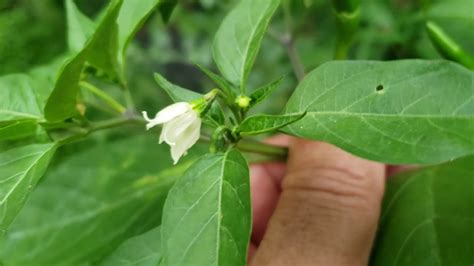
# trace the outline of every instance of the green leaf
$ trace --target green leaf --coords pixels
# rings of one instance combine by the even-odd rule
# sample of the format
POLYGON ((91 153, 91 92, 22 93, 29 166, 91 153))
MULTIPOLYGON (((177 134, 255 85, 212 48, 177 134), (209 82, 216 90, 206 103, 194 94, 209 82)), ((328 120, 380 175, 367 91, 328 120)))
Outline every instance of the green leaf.
MULTIPOLYGON (((186 89, 171 83, 158 73, 155 73, 154 77, 159 86, 167 93, 174 102, 189 102, 203 97, 203 95, 199 93, 186 89)), ((225 122, 225 117, 222 110, 218 104, 214 102, 206 116, 210 121, 213 126, 217 126, 225 122)))
POLYGON ((131 41, 137 32, 142 26, 158 5, 159 3, 163 2, 167 2, 167 0, 142 0, 138 1, 134 0, 123 0, 123 3, 121 7, 120 12, 117 19, 118 29, 118 48, 120 52, 118 60, 122 68, 121 73, 123 76, 124 61, 125 55, 128 45, 131 41))
POLYGON ((253 92, 252 92, 250 96, 251 100, 249 108, 250 107, 252 107, 256 105, 268 97, 280 84, 284 77, 280 77, 280 78, 264 86, 257 89, 253 92))
POLYGON ((160 4, 159 9, 159 11, 162 16, 163 21, 166 23, 168 22, 178 2, 177 0, 165 0, 160 4))
POLYGON ((44 173, 56 149, 57 145, 52 142, 47 144, 37 144, 25 146, 8 150, 0 153, 0 233, 4 233, 22 207, 25 201, 28 197, 30 193, 44 173))
POLYGON ((17 120, 3 124, 0 124, 0 141, 9 140, 19 139, 33 135, 36 133, 38 124, 35 120, 17 120))
POLYGON ((133 237, 127 240, 120 246, 99 265, 103 266, 158 266, 162 256, 161 253, 161 227, 157 227, 141 235, 133 237))
MULTIPOLYGON (((87 42, 82 50, 64 63, 52 92, 47 101, 44 112, 46 119, 51 122, 61 121, 74 116, 78 113, 76 109, 76 98, 80 89, 79 84, 83 67, 86 61, 104 71, 109 75, 113 77, 117 69, 117 62, 118 44, 117 39, 118 33, 116 21, 122 1, 112 1, 107 9, 103 18, 98 24, 97 28, 92 36, 87 42)), ((70 17, 74 14, 68 14, 70 17)))
POLYGON ((251 219, 249 177, 249 173, 246 161, 237 150, 232 150, 222 154, 206 155, 194 164, 176 183, 170 192, 165 204, 162 227, 162 239, 163 255, 166 265, 180 266, 185 265, 201 266, 234 265, 246 265, 247 251, 251 228, 251 219))
POLYGON ((444 265, 471 265, 474 260, 474 232, 473 228, 474 220, 474 162, 474 157, 470 156, 456 161, 411 172, 388 179, 387 189, 383 205, 383 211, 376 245, 372 257, 372 265, 376 266, 415 265, 421 266, 444 265))
POLYGON ((213 53, 214 59, 220 71, 224 77, 235 85, 240 87, 241 92, 245 92, 245 85, 259 49, 265 32, 272 16, 280 4, 280 0, 262 0, 258 1, 250 0, 242 0, 237 5, 226 17, 220 26, 216 34, 213 45, 213 53))
POLYGON ((157 73, 154 74, 155 80, 158 84, 170 97, 174 102, 190 102, 194 100, 198 99, 202 97, 202 94, 186 89, 171 83, 165 78, 161 75, 157 73))
POLYGON ((68 45, 70 50, 74 52, 78 52, 83 49, 87 41, 93 34, 96 26, 92 20, 91 20, 81 12, 79 10, 72 0, 67 0, 66 3, 67 23, 68 27, 68 45))
POLYGON ((77 152, 50 170, 41 183, 32 194, 30 199, 12 224, 0 245, 0 260, 6 265, 36 266, 41 265, 71 265, 100 260, 114 250, 126 239, 156 227, 161 221, 161 212, 167 192, 176 178, 182 174, 199 153, 192 151, 176 166, 172 165, 167 145, 157 145, 158 135, 147 137, 136 137, 125 140, 98 143, 90 149, 77 152))
POLYGON ((234 90, 233 86, 226 80, 222 77, 216 74, 210 70, 203 66, 199 64, 195 65, 207 76, 222 90, 228 95, 232 97, 235 97, 233 90, 234 90))
POLYGON ((324 64, 309 74, 299 85, 287 104, 287 113, 307 111, 307 115, 299 121, 287 127, 285 131, 299 137, 330 142, 357 155, 374 160, 393 163, 437 163, 474 153, 474 74, 459 65, 445 61, 403 60, 390 62, 350 61, 337 61, 324 64))
POLYGON ((301 119, 305 116, 306 112, 300 112, 298 113, 289 114, 283 115, 259 115, 251 116, 245 119, 240 125, 237 129, 238 133, 243 136, 250 135, 256 135, 274 131, 297 121, 301 119))
POLYGON ((60 121, 77 115, 76 104, 77 95, 80 90, 78 83, 81 79, 81 75, 84 65, 87 63, 101 70, 108 76, 112 78, 117 78, 121 84, 125 84, 124 63, 124 58, 127 47, 132 38, 139 28, 151 14, 154 9, 158 4, 160 0, 144 0, 139 2, 132 0, 113 0, 109 5, 104 15, 97 25, 92 35, 84 34, 84 28, 90 28, 82 21, 86 20, 72 2, 68 2, 68 28, 70 38, 76 48, 82 48, 71 58, 64 64, 56 83, 53 92, 48 100, 45 110, 45 116, 49 121, 54 122, 60 121), (84 39, 88 39, 85 44, 82 43, 84 39))

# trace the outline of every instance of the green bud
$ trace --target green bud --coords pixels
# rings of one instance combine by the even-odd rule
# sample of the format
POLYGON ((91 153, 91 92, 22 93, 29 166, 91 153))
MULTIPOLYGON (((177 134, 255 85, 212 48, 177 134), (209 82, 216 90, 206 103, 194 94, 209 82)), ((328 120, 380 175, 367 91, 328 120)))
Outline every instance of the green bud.
POLYGON ((243 95, 240 95, 236 98, 235 103, 242 109, 247 109, 249 107, 251 100, 251 98, 247 96, 243 95))

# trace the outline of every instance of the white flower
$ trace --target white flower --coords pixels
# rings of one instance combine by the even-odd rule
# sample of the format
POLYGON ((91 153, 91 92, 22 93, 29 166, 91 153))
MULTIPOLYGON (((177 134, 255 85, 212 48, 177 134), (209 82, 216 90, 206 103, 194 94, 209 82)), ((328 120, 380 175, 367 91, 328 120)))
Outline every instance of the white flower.
POLYGON ((153 119, 150 119, 145 111, 142 112, 144 119, 148 122, 146 126, 147 130, 159 124, 163 124, 163 128, 160 137, 160 143, 165 142, 171 147, 171 155, 175 165, 177 163, 181 156, 185 155, 187 150, 193 146, 196 143, 200 136, 201 120, 197 111, 196 112, 188 102, 178 102, 166 107, 157 113, 153 119))

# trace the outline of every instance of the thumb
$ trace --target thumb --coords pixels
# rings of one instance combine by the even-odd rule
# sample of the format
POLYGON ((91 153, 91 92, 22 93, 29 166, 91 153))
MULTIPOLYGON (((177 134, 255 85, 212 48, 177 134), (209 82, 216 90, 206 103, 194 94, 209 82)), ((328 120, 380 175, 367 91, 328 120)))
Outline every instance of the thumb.
POLYGON ((282 182, 282 192, 277 207, 270 221, 265 235, 254 257, 252 266, 282 266, 293 265, 297 266, 316 265, 349 265, 354 266, 367 264, 380 213, 380 205, 383 194, 385 178, 385 165, 361 159, 351 155, 331 145, 319 142, 314 142, 298 139, 294 139, 290 146, 290 152, 287 173, 282 182))

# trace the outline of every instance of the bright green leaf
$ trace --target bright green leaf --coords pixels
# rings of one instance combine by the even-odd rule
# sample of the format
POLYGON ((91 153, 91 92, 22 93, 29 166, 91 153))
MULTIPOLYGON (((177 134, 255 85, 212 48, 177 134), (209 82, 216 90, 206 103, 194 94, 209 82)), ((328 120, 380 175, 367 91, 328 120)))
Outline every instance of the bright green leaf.
POLYGON ((70 50, 74 52, 78 52, 82 50, 87 41, 93 34, 96 26, 93 21, 92 21, 79 10, 72 0, 67 0, 66 3, 67 20, 68 30, 68 45, 70 50))
POLYGON ((257 89, 253 92, 251 93, 250 98, 251 98, 250 107, 252 107, 256 105, 268 97, 280 84, 284 77, 280 77, 280 78, 272 82, 257 89))
POLYGON ((445 265, 471 265, 474 261, 474 193, 474 158, 472 156, 438 166, 434 166, 393 177, 388 180, 387 188, 379 230, 371 265, 378 266, 413 265, 422 266, 445 265))
POLYGON ((170 97, 174 102, 190 102, 197 99, 202 97, 202 95, 198 93, 181 87, 171 83, 161 75, 157 73, 154 74, 155 80, 158 84, 170 97))
POLYGON ((119 14, 117 19, 118 29, 118 48, 120 52, 118 59, 120 63, 122 68, 124 67, 124 59, 127 47, 130 42, 137 32, 149 17, 160 2, 167 2, 167 0, 142 0, 138 1, 134 0, 124 0, 119 14))
POLYGON ((41 265, 73 265, 101 259, 115 249, 125 240, 159 225, 161 218, 161 212, 167 192, 174 181, 189 165, 190 160, 196 159, 196 151, 191 151, 177 167, 172 165, 168 147, 157 143, 158 135, 148 137, 135 137, 123 140, 101 143, 88 150, 76 153, 48 172, 43 181, 32 194, 29 200, 10 227, 3 242, 0 242, 0 260, 6 265, 36 266, 41 265))
POLYGON ((287 104, 287 113, 307 111, 307 115, 299 121, 287 127, 285 131, 299 137, 330 142, 360 156, 374 160, 395 163, 433 163, 445 161, 465 155, 474 153, 474 73, 456 64, 444 61, 403 60, 390 62, 350 61, 338 61, 327 63, 308 74, 304 81, 299 85, 287 104))
POLYGON ((237 129, 238 133, 243 136, 248 135, 256 135, 274 131, 297 121, 301 119, 305 116, 305 112, 298 113, 281 115, 259 115, 251 116, 245 119, 240 125, 237 129))
MULTIPOLYGON (((98 24, 97 28, 82 50, 64 63, 52 92, 46 104, 44 113, 47 120, 53 122, 60 121, 77 115, 76 104, 76 98, 80 88, 78 83, 80 82, 83 67, 86 61, 96 67, 101 69, 111 76, 117 73, 118 33, 116 21, 122 1, 117 0, 111 2, 103 18, 98 24)), ((68 14, 70 17, 74 14, 68 14)))
POLYGON ((6 140, 10 140, 19 139, 33 135, 36 133, 38 124, 35 120, 17 120, 3 124, 0 124, 0 141, 6 140))
POLYGON ((246 265, 247 251, 251 228, 251 221, 249 173, 246 161, 238 151, 232 150, 222 154, 206 155, 189 168, 186 172, 176 183, 170 192, 165 204, 162 228, 162 239, 163 255, 166 265, 181 266, 185 265, 202 266, 235 265, 246 265))
POLYGON ((210 70, 203 66, 199 64, 196 64, 197 67, 208 77, 222 90, 228 95, 231 96, 235 96, 233 90, 234 89, 232 85, 226 80, 222 77, 216 74, 210 70))
POLYGON ((280 4, 280 0, 242 0, 237 5, 226 17, 220 26, 216 34, 213 45, 213 53, 214 59, 219 69, 224 77, 235 85, 240 87, 241 92, 245 92, 245 85, 254 62, 267 27, 272 16, 280 4))
POLYGON ((52 142, 47 144, 37 144, 25 146, 8 150, 0 153, 0 232, 5 232, 22 207, 31 192, 45 171, 56 149, 57 145, 52 142))
POLYGON ((133 237, 127 240, 120 246, 99 265, 103 266, 157 266, 161 260, 161 228, 157 227, 141 235, 133 237))

